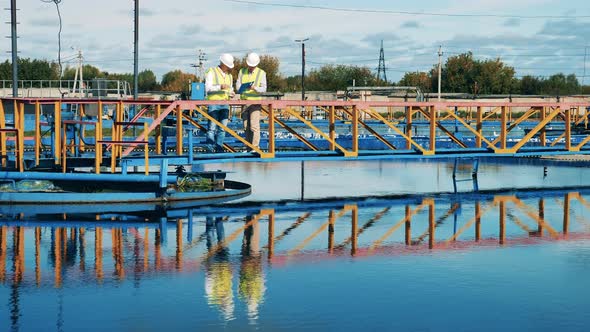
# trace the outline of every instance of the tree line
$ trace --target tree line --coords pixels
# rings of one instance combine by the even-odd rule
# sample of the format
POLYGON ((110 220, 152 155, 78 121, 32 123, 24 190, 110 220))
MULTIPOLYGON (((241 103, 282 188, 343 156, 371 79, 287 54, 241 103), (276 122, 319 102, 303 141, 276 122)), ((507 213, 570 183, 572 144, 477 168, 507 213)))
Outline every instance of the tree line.
MULTIPOLYGON (((582 86, 575 74, 558 73, 547 77, 524 76, 518 79, 514 68, 503 63, 501 59, 487 60, 476 60, 472 53, 468 52, 448 58, 441 70, 442 92, 457 93, 466 93, 474 95, 505 94, 540 95, 555 95, 590 94, 590 85, 582 86)), ((341 91, 353 85, 360 86, 417 86, 425 93, 435 93, 438 88, 438 69, 435 64, 430 71, 407 72, 400 81, 395 83, 379 80, 373 71, 368 67, 347 65, 326 65, 312 70, 305 76, 305 86, 307 91, 341 91)), ((138 92, 161 91, 188 93, 189 83, 197 80, 197 75, 177 70, 173 70, 164 74, 161 81, 157 80, 155 73, 147 68, 138 74, 138 92)), ((301 75, 284 77, 280 72, 280 62, 278 58, 268 55, 262 55, 259 67, 267 72, 268 91, 289 92, 301 91, 301 75)), ((18 74, 20 80, 60 80, 60 69, 57 63, 44 60, 18 58, 18 74)), ((104 79, 128 81, 133 86, 133 73, 110 73, 88 64, 83 66, 83 76, 85 80, 104 79)), ((0 64, 0 80, 9 80, 13 77, 11 63, 7 60, 0 64)), ((61 80, 74 80, 76 67, 64 67, 61 80)), ((246 67, 245 56, 237 60, 232 73, 235 80, 239 69, 246 67)))
MULTIPOLYGON (((441 71, 441 92, 466 93, 474 95, 505 94, 544 95, 559 96, 590 93, 590 86, 581 86, 575 74, 558 73, 545 77, 526 75, 520 78, 516 77, 514 68, 503 63, 499 58, 491 60, 478 60, 474 58, 472 53, 468 52, 448 58, 441 71)), ((433 93, 438 91, 438 69, 436 65, 428 72, 407 72, 397 84, 403 86, 416 86, 426 93, 433 93)))

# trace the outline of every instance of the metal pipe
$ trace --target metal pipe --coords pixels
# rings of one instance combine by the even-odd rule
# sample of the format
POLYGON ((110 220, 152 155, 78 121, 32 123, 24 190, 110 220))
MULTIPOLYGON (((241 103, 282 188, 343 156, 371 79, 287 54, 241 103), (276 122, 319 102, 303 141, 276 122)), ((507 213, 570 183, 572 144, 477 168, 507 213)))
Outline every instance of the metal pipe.
MULTIPOLYGON (((11 179, 12 180, 40 180, 81 181, 98 181, 121 182, 141 183, 148 182, 160 183, 160 175, 137 175, 105 174, 81 173, 66 173, 34 172, 23 172, 25 173, 4 171, 0 173, 0 181, 11 179)), ((168 183, 175 183, 177 180, 177 176, 166 175, 165 178, 168 183)))
POLYGON ((11 32, 12 50, 12 85, 13 97, 18 97, 18 62, 17 64, 18 59, 17 54, 18 56, 17 45, 17 33, 16 0, 11 0, 11 26, 12 34, 11 32))

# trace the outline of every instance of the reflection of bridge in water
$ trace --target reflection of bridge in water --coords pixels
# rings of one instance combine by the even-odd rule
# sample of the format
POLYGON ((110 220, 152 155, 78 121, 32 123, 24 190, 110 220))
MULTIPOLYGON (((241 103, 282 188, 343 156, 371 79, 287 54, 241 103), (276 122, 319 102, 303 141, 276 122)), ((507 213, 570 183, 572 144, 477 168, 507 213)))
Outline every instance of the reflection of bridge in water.
POLYGON ((233 316, 235 281, 239 298, 247 305, 250 314, 255 315, 265 296, 265 269, 305 261, 315 262, 349 255, 357 259, 377 255, 393 256, 471 250, 507 246, 590 239, 590 223, 585 215, 590 207, 590 190, 576 192, 556 191, 487 195, 483 194, 451 195, 390 200, 362 200, 355 202, 323 202, 280 204, 272 206, 240 206, 176 211, 165 217, 159 216, 154 219, 138 213, 123 215, 110 214, 16 215, 3 215, 0 224, 0 284, 12 287, 10 306, 18 312, 18 294, 22 288, 58 288, 81 282, 102 285, 114 284, 128 280, 136 282, 166 274, 203 271, 205 275, 205 291, 209 305, 218 307, 227 319, 233 316))
POLYGON ((265 207, 207 208, 188 210, 155 220, 140 214, 121 215, 109 214, 89 216, 81 214, 46 215, 28 216, 24 214, 2 217, 0 232, 1 248, 0 280, 5 283, 10 281, 32 286, 62 286, 65 270, 87 280, 101 281, 106 273, 113 273, 121 279, 127 277, 130 271, 147 275, 161 271, 198 271, 209 260, 225 252, 228 256, 235 256, 232 245, 240 239, 249 246, 255 238, 257 255, 264 256, 269 264, 301 259, 348 255, 359 257, 377 254, 406 254, 432 250, 436 251, 475 248, 482 246, 530 244, 540 241, 560 241, 590 237, 589 224, 581 215, 572 216, 576 208, 590 208, 586 192, 540 191, 528 194, 484 195, 472 194, 456 200, 452 194, 429 198, 389 200, 366 200, 341 204, 334 202, 311 203, 308 210, 305 203, 277 205, 273 208, 265 207), (42 257, 53 267, 53 278, 49 279, 43 270, 42 257), (170 233, 174 233, 175 251, 168 251, 170 233), (298 241, 286 241, 301 229, 303 224, 310 226, 295 237, 298 241), (8 261, 12 261, 12 272, 6 270, 8 261), (487 224, 486 233, 482 232, 483 220, 487 224), (551 218, 546 218, 546 210, 551 210, 551 218), (113 256, 108 266, 105 256, 113 256), (35 244, 25 250, 25 243, 35 244), (33 262, 34 269, 25 266, 33 262), (267 240, 260 244, 261 236, 267 240), (511 232, 509 225, 516 226, 511 232), (295 215, 293 222, 287 221, 295 215), (560 216, 555 215, 559 208, 560 216))

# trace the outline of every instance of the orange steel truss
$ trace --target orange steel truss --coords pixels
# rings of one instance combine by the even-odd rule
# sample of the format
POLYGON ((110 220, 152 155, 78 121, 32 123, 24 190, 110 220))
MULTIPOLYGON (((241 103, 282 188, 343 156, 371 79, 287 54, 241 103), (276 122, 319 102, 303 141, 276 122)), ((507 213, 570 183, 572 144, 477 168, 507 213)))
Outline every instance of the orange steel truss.
MULTIPOLYGON (((19 99, 4 99, 0 106, 0 150, 2 164, 6 165, 7 145, 6 129, 15 129, 18 148, 17 155, 21 165, 26 145, 34 147, 35 161, 38 165, 41 148, 41 126, 40 109, 44 104, 60 111, 62 103, 76 104, 81 111, 92 105, 98 107, 100 116, 104 107, 108 106, 116 110, 112 121, 122 125, 114 125, 111 134, 111 140, 117 142, 125 140, 126 148, 116 145, 108 145, 106 149, 97 148, 96 158, 102 163, 104 151, 110 151, 113 158, 126 158, 136 147, 144 147, 151 136, 155 141, 152 151, 157 154, 161 154, 162 130, 162 121, 168 117, 176 118, 176 155, 185 155, 187 148, 184 143, 185 132, 182 119, 199 128, 203 127, 195 118, 214 122, 243 147, 225 145, 226 152, 235 152, 242 149, 255 151, 261 159, 275 159, 277 150, 276 134, 280 129, 288 132, 310 151, 321 151, 304 133, 304 131, 328 142, 328 150, 347 158, 356 158, 362 152, 359 148, 359 132, 363 130, 369 133, 384 144, 383 151, 392 150, 411 151, 420 156, 435 156, 437 152, 436 141, 441 138, 448 138, 456 144, 455 153, 470 153, 463 139, 448 127, 448 121, 454 121, 454 126, 471 134, 475 141, 475 148, 484 149, 492 155, 510 155, 518 153, 528 144, 536 140, 541 147, 554 148, 553 154, 587 153, 582 150, 590 140, 590 134, 585 134, 576 144, 572 143, 572 126, 587 125, 590 103, 488 102, 471 101, 467 102, 378 102, 356 101, 302 101, 280 100, 244 101, 155 101, 74 99, 19 99), (226 104, 236 110, 255 103, 262 105, 263 121, 268 124, 268 146, 263 149, 251 144, 237 131, 216 121, 207 112, 207 105, 226 104), (24 108, 26 104, 35 106, 35 129, 32 137, 25 137, 24 108), (350 127, 352 143, 348 149, 337 142, 336 126, 343 121, 350 127), (548 141, 546 125, 557 122, 563 123, 563 132, 555 139, 548 141), (500 133, 492 140, 482 132, 487 121, 498 121, 500 133), (123 114, 125 109, 132 106, 139 107, 144 118, 137 116, 129 122, 124 122, 123 114), (509 137, 515 128, 526 123, 532 130, 510 142, 509 137), (125 128, 144 122, 150 124, 136 136, 124 132, 125 128), (421 140, 417 140, 413 129, 419 120, 427 129, 421 140), (10 126, 6 120, 5 103, 12 103, 14 123, 10 126), (406 144, 395 144, 386 137, 383 128, 403 139, 406 144), (318 125, 314 116, 320 113, 327 128, 318 125), (394 110, 404 113, 403 117, 395 118, 391 115, 394 110), (560 142, 564 148, 555 148, 560 142)), ((61 112, 54 112, 53 120, 55 147, 53 152, 56 166, 66 164, 64 149, 74 149, 68 142, 64 143, 62 129, 68 122, 61 119, 61 112)), ((88 123, 95 126, 95 141, 105 141, 102 115, 88 123)), ((79 150, 86 150, 93 147, 79 146, 79 150)))

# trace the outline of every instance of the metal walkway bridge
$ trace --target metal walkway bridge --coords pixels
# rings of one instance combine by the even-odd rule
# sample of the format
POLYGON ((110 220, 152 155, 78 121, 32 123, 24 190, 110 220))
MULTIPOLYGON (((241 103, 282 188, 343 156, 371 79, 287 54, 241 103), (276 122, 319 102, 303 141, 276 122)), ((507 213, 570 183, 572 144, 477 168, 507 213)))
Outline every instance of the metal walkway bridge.
MULTIPOLYGON (((265 100, 254 102, 262 105, 263 139, 260 147, 253 146, 246 141, 240 128, 241 119, 225 126, 214 120, 207 112, 207 105, 228 103, 211 101, 161 101, 70 99, 21 99, 3 99, 0 105, 0 153, 4 169, 23 171, 29 169, 58 169, 64 172, 77 167, 92 167, 95 172, 125 172, 129 166, 143 166, 147 173, 150 164, 158 166, 251 161, 350 160, 421 158, 478 157, 492 156, 505 157, 590 154, 590 131, 587 127, 590 103, 488 102, 398 102, 265 100), (214 121, 226 131, 225 152, 215 154, 203 152, 205 121, 214 121)), ((240 108, 253 102, 231 100, 232 118, 239 119, 240 108)))

